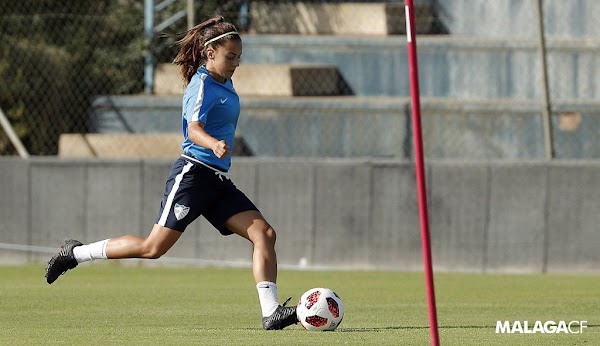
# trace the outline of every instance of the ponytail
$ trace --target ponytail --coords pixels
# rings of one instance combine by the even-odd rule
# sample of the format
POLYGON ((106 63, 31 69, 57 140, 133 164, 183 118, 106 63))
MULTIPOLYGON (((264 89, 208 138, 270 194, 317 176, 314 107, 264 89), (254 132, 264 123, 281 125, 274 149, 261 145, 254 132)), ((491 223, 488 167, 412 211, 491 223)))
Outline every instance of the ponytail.
POLYGON ((179 50, 172 63, 181 66, 181 74, 186 85, 191 81, 192 77, 197 71, 201 65, 206 63, 207 59, 207 48, 211 46, 222 46, 226 39, 240 39, 236 29, 234 25, 225 21, 224 17, 220 15, 216 15, 187 31, 176 36, 186 35, 173 44, 180 46, 179 50))

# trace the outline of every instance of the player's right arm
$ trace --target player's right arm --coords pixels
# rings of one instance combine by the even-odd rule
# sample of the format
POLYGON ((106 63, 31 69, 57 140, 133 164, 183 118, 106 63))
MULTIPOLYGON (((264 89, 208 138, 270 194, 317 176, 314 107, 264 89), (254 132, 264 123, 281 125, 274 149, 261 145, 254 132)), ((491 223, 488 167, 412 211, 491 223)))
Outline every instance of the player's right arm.
POLYGON ((213 137, 206 132, 204 128, 205 124, 200 121, 193 121, 188 124, 188 137, 196 144, 208 149, 212 150, 215 155, 219 158, 223 158, 230 154, 230 149, 228 144, 223 140, 219 140, 213 137))

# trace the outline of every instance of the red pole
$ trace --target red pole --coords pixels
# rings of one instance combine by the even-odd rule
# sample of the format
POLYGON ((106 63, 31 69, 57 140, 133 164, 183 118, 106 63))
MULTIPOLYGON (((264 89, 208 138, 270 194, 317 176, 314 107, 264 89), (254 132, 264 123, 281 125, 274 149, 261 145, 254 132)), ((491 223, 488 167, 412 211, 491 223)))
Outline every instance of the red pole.
POLYGON ((428 221, 425 175, 421 125, 419 84, 418 77, 418 70, 415 23, 414 20, 414 9, 413 0, 406 0, 405 6, 406 16, 407 38, 412 106, 412 116, 413 128, 414 148, 416 164, 416 175, 420 216, 422 251, 425 272, 430 325, 431 343, 434 346, 439 346, 439 341, 438 328, 435 295, 432 264, 431 248, 428 221))

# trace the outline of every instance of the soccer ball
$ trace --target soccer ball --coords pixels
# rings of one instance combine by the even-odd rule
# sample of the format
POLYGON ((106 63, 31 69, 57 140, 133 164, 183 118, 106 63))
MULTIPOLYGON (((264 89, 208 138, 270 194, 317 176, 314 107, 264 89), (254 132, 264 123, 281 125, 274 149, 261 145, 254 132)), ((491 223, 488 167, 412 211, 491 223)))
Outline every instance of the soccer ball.
POLYGON ((344 314, 344 307, 341 299, 333 290, 326 288, 314 288, 305 292, 301 297, 297 306, 297 317, 299 322, 306 330, 313 331, 332 331, 336 329, 342 321, 344 314))

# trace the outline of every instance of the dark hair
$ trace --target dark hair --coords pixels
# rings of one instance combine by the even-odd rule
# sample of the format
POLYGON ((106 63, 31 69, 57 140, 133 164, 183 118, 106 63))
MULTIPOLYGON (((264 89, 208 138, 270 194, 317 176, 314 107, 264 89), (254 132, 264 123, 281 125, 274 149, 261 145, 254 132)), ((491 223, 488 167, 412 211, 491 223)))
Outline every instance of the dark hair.
POLYGON ((210 40, 228 32, 238 32, 234 25, 226 21, 222 15, 214 15, 209 19, 201 23, 187 31, 176 36, 186 35, 173 44, 181 46, 178 53, 174 59, 172 64, 180 65, 182 77, 187 85, 200 66, 206 63, 207 59, 206 49, 210 46, 216 47, 223 46, 227 40, 241 40, 240 35, 236 34, 229 35, 212 42, 205 48, 205 43, 210 40))

